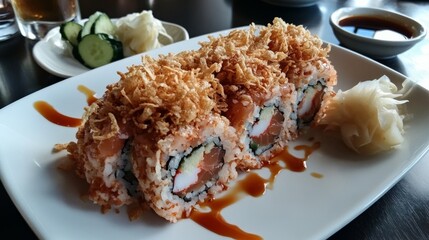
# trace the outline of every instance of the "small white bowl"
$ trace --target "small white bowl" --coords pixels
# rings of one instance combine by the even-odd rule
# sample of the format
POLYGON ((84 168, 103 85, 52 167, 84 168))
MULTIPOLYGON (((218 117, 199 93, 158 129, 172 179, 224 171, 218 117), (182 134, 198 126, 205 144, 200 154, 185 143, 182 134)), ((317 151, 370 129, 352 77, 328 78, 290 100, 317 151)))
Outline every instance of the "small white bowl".
POLYGON ((402 14, 378 8, 358 7, 345 7, 337 10, 331 14, 330 23, 335 35, 342 45, 357 52, 358 52, 375 59, 382 59, 391 58, 401 53, 406 51, 425 38, 426 34, 426 29, 421 23, 409 17, 402 14), (375 18, 383 21, 387 21, 400 26, 405 29, 411 34, 411 38, 405 38, 398 40, 384 40, 362 36, 346 30, 338 23, 342 20, 350 17, 364 17, 375 18))

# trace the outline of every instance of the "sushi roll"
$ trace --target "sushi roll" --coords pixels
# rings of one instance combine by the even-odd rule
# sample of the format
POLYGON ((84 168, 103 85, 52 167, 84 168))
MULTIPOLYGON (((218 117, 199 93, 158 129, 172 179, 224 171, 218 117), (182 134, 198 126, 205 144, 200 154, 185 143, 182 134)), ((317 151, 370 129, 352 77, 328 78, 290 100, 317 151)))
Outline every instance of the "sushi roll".
POLYGON ((239 172, 263 167, 291 141, 295 139, 320 116, 319 109, 337 82, 335 70, 328 59, 329 46, 325 47, 320 39, 312 35, 301 26, 288 24, 276 17, 272 24, 258 28, 252 23, 247 30, 237 29, 224 36, 210 37, 208 41, 200 43, 201 48, 174 54, 160 55, 156 58, 144 55, 141 64, 129 66, 125 73, 119 72, 120 80, 108 86, 103 96, 86 109, 82 124, 76 135, 77 141, 69 143, 67 149, 76 166, 76 173, 89 183, 88 197, 105 210, 135 203, 148 206, 160 216, 171 222, 187 217, 199 203, 209 200, 228 188, 230 182, 234 180, 239 172))
POLYGON ((271 158, 285 147, 288 142, 296 139, 303 130, 312 124, 320 108, 326 92, 331 91, 336 82, 336 71, 327 59, 328 47, 323 47, 323 42, 301 26, 286 24, 281 18, 275 18, 270 25, 257 27, 252 24, 248 30, 239 29, 231 31, 228 35, 208 39, 209 41, 201 43, 201 49, 199 59, 203 59, 210 64, 217 63, 223 67, 215 73, 223 87, 226 95, 226 111, 222 114, 230 120, 232 126, 236 129, 242 154, 237 166, 241 169, 258 168, 269 162, 271 158))
POLYGON ((315 122, 319 111, 325 99, 333 93, 333 87, 336 83, 336 72, 332 65, 326 62, 326 64, 321 64, 321 68, 315 68, 314 66, 325 60, 321 60, 317 64, 313 64, 309 68, 307 65, 307 69, 308 76, 302 77, 301 82, 303 79, 306 84, 301 84, 297 86, 297 103, 295 106, 294 112, 296 113, 298 127, 302 129, 314 124, 315 122))
POLYGON ((231 127, 229 121, 219 113, 223 103, 216 101, 223 96, 223 90, 213 73, 220 68, 217 64, 194 69, 187 62, 192 52, 177 55, 170 54, 160 56, 156 59, 146 56, 142 58, 142 64, 130 66, 126 73, 119 73, 121 80, 108 86, 103 96, 87 108, 83 121, 76 135, 77 141, 68 145, 69 154, 76 166, 76 173, 87 181, 89 185, 88 195, 93 202, 100 205, 105 212, 112 207, 116 208, 133 203, 148 205, 159 215, 172 222, 189 215, 195 205, 226 189, 229 182, 237 176, 235 161, 237 154, 235 130, 231 127))
POLYGON ((186 64, 189 52, 178 55, 170 55, 160 56, 156 60, 150 57, 144 57, 141 65, 130 67, 128 72, 121 75, 121 79, 115 88, 119 91, 123 105, 127 110, 124 117, 131 127, 128 127, 132 142, 131 161, 133 165, 133 172, 139 183, 139 190, 148 206, 160 216, 171 222, 175 222, 184 217, 188 217, 193 208, 202 201, 206 201, 218 193, 227 189, 228 183, 237 176, 235 159, 239 151, 236 146, 236 135, 228 120, 220 115, 221 104, 216 101, 223 94, 222 89, 213 73, 220 68, 217 64, 193 69, 186 64))
POLYGON ((203 120, 187 125, 174 127, 169 134, 148 144, 145 137, 142 142, 137 143, 133 156, 135 168, 140 184, 140 189, 150 207, 160 216, 172 222, 188 217, 195 206, 199 203, 213 198, 216 194, 226 190, 229 183, 237 177, 236 165, 235 161, 237 153, 234 129, 230 127, 227 119, 218 115, 214 114, 205 116, 203 120), (147 152, 147 147, 154 150, 147 152))
POLYGON ((284 73, 289 82, 295 86, 297 93, 296 95, 297 99, 294 108, 294 114, 299 128, 302 129, 311 125, 314 121, 325 97, 330 95, 333 91, 333 87, 337 84, 337 73, 334 67, 328 59, 328 55, 330 50, 330 46, 323 43, 320 38, 312 34, 302 26, 296 26, 292 24, 288 24, 279 18, 275 18, 272 23, 267 26, 261 27, 259 36, 257 38, 258 45, 263 45, 267 46, 267 50, 283 57, 277 62, 284 73))
POLYGON ((77 141, 69 144, 67 148, 74 163, 77 175, 86 180, 89 184, 87 195, 90 201, 101 206, 103 213, 112 208, 119 208, 124 205, 128 205, 135 202, 139 197, 137 189, 138 183, 132 172, 132 165, 130 161, 131 155, 130 156, 131 142, 128 134, 126 131, 125 126, 121 124, 114 112, 105 103, 105 99, 100 99, 86 109, 83 123, 76 135, 77 141))
POLYGON ((226 105, 221 114, 229 120, 237 135, 240 152, 237 162, 237 168, 244 171, 251 169, 260 168, 273 157, 275 153, 283 149, 284 145, 291 139, 295 128, 291 120, 292 106, 291 100, 295 100, 294 86, 288 83, 284 74, 280 70, 280 66, 272 63, 278 62, 280 56, 267 52, 266 46, 257 46, 255 41, 257 36, 255 25, 251 24, 249 30, 234 30, 224 36, 212 37, 206 42, 201 43, 198 59, 202 59, 206 65, 218 64, 222 67, 214 73, 224 89, 225 96, 219 100, 226 105))
POLYGON ((241 153, 237 162, 238 168, 242 170, 262 168, 264 164, 268 164, 272 157, 284 149, 287 143, 297 135, 297 127, 292 115, 293 113, 293 104, 296 98, 296 94, 292 84, 287 87, 271 89, 263 98, 257 100, 255 93, 249 92, 242 92, 235 95, 231 94, 228 109, 224 114, 231 121, 231 125, 235 128, 239 139, 238 143, 241 149, 241 153))

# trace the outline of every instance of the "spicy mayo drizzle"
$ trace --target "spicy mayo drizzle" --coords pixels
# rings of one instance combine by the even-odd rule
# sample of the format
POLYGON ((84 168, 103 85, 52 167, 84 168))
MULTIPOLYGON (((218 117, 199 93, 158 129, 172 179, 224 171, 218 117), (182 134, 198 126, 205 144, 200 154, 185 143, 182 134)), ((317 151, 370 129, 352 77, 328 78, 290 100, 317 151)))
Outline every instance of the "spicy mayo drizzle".
MULTIPOLYGON (((36 110, 46 119, 51 122, 58 125, 66 127, 77 127, 81 125, 81 119, 67 116, 59 112, 50 104, 45 101, 36 101, 33 105, 36 110)), ((82 85, 78 85, 78 90, 86 95, 86 100, 88 105, 89 105, 96 101, 95 92, 86 87, 82 85)))
POLYGON ((287 169, 291 171, 298 172, 306 171, 306 161, 312 152, 313 152, 320 147, 320 142, 315 142, 311 145, 298 145, 293 149, 300 151, 304 151, 304 156, 301 158, 296 157, 290 153, 288 147, 285 147, 283 151, 272 159, 264 168, 268 168, 270 172, 270 176, 266 179, 254 172, 248 172, 243 179, 236 182, 232 189, 229 190, 224 196, 199 204, 200 209, 194 209, 191 214, 190 218, 196 223, 209 230, 220 235, 237 239, 259 240, 263 237, 250 233, 244 231, 235 225, 229 223, 222 217, 221 212, 223 209, 237 202, 247 195, 254 197, 258 197, 263 195, 267 188, 272 190, 276 176, 283 170, 287 169), (283 166, 279 163, 284 162, 283 166))

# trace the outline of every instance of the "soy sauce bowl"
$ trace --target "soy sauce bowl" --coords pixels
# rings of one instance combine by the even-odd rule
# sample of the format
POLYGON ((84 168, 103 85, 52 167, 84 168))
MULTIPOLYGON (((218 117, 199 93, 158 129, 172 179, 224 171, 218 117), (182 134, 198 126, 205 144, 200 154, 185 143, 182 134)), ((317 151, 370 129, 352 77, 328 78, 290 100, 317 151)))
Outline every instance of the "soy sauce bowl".
POLYGON ((378 8, 358 7, 345 7, 337 10, 330 15, 330 24, 336 37, 343 46, 372 58, 377 59, 385 59, 394 57, 406 51, 425 38, 426 34, 426 30, 424 26, 414 19, 402 14, 378 8), (347 24, 355 26, 355 27, 345 26, 347 24), (385 37, 377 37, 382 35, 385 34, 385 37))

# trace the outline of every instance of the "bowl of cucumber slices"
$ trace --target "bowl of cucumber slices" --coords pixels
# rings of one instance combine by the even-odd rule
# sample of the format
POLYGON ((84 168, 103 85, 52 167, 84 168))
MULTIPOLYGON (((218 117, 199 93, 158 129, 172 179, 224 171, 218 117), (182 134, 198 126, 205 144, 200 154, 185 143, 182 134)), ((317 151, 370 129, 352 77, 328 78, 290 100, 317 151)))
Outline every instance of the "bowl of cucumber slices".
POLYGON ((88 19, 83 25, 73 21, 65 23, 61 25, 59 31, 63 40, 70 44, 69 48, 71 48, 72 56, 86 67, 91 68, 95 68, 123 58, 124 56, 122 43, 116 36, 116 27, 107 14, 100 12, 96 12, 89 17, 88 19))
POLYGON ((78 22, 67 22, 58 27, 51 30, 44 39, 36 43, 33 49, 33 54, 36 62, 47 71, 55 75, 62 77, 71 77, 129 56, 137 54, 167 45, 176 42, 189 39, 189 35, 185 28, 176 24, 162 21, 153 17, 152 12, 146 10, 139 13, 132 13, 118 19, 112 19, 105 13, 97 11, 88 18, 78 22), (149 33, 146 31, 153 31, 149 33))

